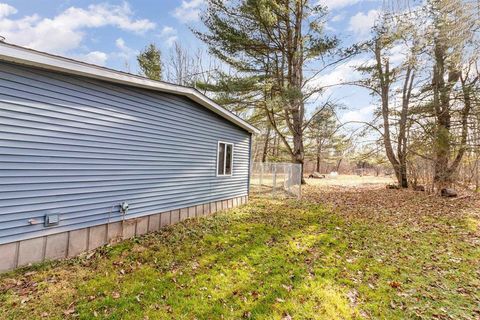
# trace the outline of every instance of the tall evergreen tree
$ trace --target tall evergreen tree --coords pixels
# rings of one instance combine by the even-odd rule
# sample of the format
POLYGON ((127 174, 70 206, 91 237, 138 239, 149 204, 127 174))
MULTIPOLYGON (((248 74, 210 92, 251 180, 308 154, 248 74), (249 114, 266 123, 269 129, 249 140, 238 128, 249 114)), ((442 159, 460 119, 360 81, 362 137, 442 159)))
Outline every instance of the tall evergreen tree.
POLYGON ((467 140, 469 128, 468 120, 472 111, 472 95, 473 89, 479 78, 478 71, 478 47, 479 43, 478 33, 479 23, 478 4, 470 1, 454 0, 431 0, 427 2, 428 15, 432 22, 432 29, 428 36, 430 42, 428 48, 433 61, 431 83, 430 89, 433 96, 432 107, 435 120, 435 144, 434 181, 438 189, 451 185, 457 172, 463 157, 467 150, 467 140), (456 136, 454 132, 456 120, 460 128, 456 136), (469 71, 474 65, 477 70, 477 74, 469 71), (459 106, 456 102, 459 95, 462 102, 459 106), (458 120, 454 118, 457 113, 461 114, 458 120))
POLYGON ((161 51, 157 48, 155 44, 151 43, 145 49, 141 51, 137 58, 138 63, 143 75, 153 80, 157 80, 158 81, 162 79, 162 70, 161 51))
POLYGON ((337 134, 339 125, 335 114, 333 108, 324 108, 321 110, 317 110, 316 116, 312 120, 309 125, 306 133, 306 137, 309 142, 310 152, 315 160, 315 171, 320 173, 320 167, 323 155, 331 152, 338 146, 340 135, 337 134))
POLYGON ((317 1, 299 0, 233 0, 228 2, 221 0, 207 0, 207 9, 201 17, 207 31, 195 31, 196 35, 207 44, 211 52, 236 71, 234 83, 242 86, 231 85, 229 81, 222 82, 230 93, 247 94, 255 108, 261 108, 263 115, 282 140, 293 161, 303 165, 305 155, 304 148, 304 133, 309 121, 306 117, 305 104, 312 96, 321 92, 320 88, 312 81, 321 71, 306 74, 306 69, 317 63, 317 70, 322 70, 322 58, 333 52, 337 45, 337 38, 325 36, 323 28, 326 11, 324 7, 316 5, 317 1), (287 127, 287 133, 279 128, 287 127))

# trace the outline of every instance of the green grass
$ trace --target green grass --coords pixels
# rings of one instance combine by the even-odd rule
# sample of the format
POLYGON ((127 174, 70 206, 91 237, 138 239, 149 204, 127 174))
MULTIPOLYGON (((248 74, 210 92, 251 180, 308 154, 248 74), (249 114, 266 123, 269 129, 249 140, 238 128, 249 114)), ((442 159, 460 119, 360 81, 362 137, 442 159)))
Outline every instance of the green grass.
POLYGON ((407 223, 396 226, 361 218, 353 219, 313 203, 301 203, 293 200, 281 201, 255 199, 249 205, 207 218, 186 221, 157 233, 99 249, 94 256, 44 264, 0 276, 0 319, 61 319, 66 318, 89 319, 291 319, 478 319, 480 315, 480 246, 465 239, 478 225, 478 221, 468 218, 428 220, 419 218, 414 226, 407 223))

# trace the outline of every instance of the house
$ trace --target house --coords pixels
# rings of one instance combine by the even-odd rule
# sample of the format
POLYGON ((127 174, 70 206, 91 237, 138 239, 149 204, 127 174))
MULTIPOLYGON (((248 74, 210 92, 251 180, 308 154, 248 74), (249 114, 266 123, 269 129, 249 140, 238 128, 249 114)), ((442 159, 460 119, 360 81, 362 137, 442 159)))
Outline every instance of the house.
POLYGON ((7 270, 39 261, 75 256, 85 251, 93 249, 115 239, 124 239, 150 232, 190 217, 197 217, 246 203, 249 192, 249 174, 252 134, 257 131, 254 127, 209 99, 195 89, 157 81, 5 43, 0 43, 0 270, 7 270))

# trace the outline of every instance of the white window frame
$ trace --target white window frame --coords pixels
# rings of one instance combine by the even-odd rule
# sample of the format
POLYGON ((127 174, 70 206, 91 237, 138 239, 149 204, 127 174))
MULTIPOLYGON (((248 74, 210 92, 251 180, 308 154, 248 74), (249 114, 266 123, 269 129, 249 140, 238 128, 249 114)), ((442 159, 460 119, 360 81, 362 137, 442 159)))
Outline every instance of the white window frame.
POLYGON ((234 152, 235 148, 233 143, 222 141, 218 141, 217 146, 217 154, 215 168, 216 176, 219 177, 231 177, 233 174, 234 152), (224 168, 223 172, 225 173, 223 174, 219 174, 218 171, 218 164, 220 156, 220 144, 225 144, 225 149, 223 162, 224 168), (232 147, 231 164, 230 162, 231 168, 231 172, 230 174, 226 174, 226 162, 225 160, 227 152, 227 145, 231 145, 232 147))

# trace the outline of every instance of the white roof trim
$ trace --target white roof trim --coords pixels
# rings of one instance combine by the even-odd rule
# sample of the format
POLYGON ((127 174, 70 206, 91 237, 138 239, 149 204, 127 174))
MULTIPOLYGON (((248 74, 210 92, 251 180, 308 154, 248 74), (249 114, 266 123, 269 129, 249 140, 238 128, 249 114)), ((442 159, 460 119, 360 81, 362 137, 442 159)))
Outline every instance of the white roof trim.
POLYGON ((181 95, 187 97, 251 133, 259 133, 259 130, 242 119, 219 105, 195 89, 190 87, 186 87, 165 82, 151 80, 143 77, 110 69, 63 57, 49 54, 26 48, 2 42, 0 42, 0 61, 6 61, 24 65, 38 67, 44 69, 66 73, 117 83, 163 92, 181 95))

